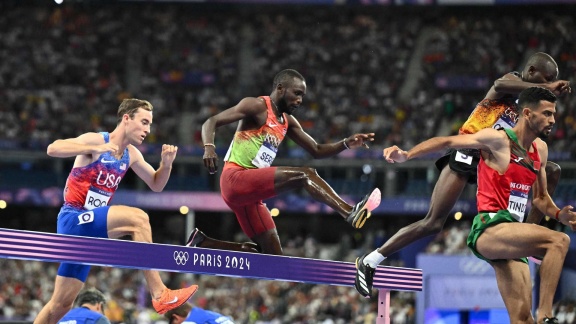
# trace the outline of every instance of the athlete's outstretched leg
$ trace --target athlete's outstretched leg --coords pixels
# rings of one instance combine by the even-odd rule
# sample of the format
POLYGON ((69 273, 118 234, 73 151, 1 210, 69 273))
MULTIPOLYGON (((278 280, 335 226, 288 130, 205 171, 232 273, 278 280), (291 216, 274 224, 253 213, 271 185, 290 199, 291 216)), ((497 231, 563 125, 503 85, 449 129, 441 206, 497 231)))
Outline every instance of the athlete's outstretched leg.
POLYGON ((442 229, 449 213, 455 205, 467 183, 467 178, 451 170, 447 165, 442 171, 432 193, 429 210, 425 218, 402 228, 376 251, 386 257, 394 253, 412 243, 422 238, 432 235, 438 234, 442 229))
MULTIPOLYGON (((111 238, 117 238, 129 235, 133 241, 139 242, 152 243, 152 231, 148 215, 141 209, 125 206, 116 205, 109 208, 107 222, 108 236, 111 238)), ((197 291, 198 285, 192 285, 188 287, 176 290, 167 289, 157 270, 143 270, 144 277, 148 286, 152 299, 152 304, 155 309, 160 315, 183 304, 197 291)))
POLYGON ((287 191, 303 188, 317 201, 324 203, 336 211, 350 223, 354 228, 361 228, 372 211, 380 204, 381 196, 380 190, 376 188, 373 192, 368 195, 361 201, 352 207, 342 199, 325 180, 320 177, 314 169, 303 167, 278 167, 275 172, 274 181, 275 190, 277 194, 287 191))
POLYGON ((431 199, 429 210, 425 218, 402 228, 383 245, 375 251, 361 257, 356 260, 357 272, 355 282, 356 290, 365 297, 370 297, 373 282, 374 270, 385 258, 412 243, 427 236, 439 233, 442 229, 449 213, 459 198, 468 181, 468 177, 457 173, 451 169, 447 164, 443 169, 435 186, 431 199))
MULTIPOLYGON (((553 162, 548 161, 545 169, 547 177, 547 190, 550 196, 552 196, 559 182, 561 174, 561 167, 557 164, 553 162)), ((540 224, 544 216, 542 212, 536 208, 531 208, 527 217, 526 223, 540 224)))
POLYGON ((317 201, 325 203, 344 217, 347 217, 353 207, 344 201, 333 189, 327 182, 318 175, 315 169, 303 167, 278 167, 275 173, 274 180, 275 189, 277 194, 298 189, 304 189, 317 201))

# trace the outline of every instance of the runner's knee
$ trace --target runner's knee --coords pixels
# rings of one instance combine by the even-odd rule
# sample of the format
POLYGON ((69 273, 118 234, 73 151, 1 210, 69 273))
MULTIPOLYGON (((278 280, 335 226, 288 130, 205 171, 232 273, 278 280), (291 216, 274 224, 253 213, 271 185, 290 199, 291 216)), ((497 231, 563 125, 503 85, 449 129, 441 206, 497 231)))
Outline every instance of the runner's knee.
POLYGON ((309 180, 314 177, 318 177, 319 176, 316 170, 317 169, 311 168, 303 168, 302 171, 304 177, 308 180, 309 180))
POLYGON ((147 213, 142 210, 137 208, 133 208, 133 211, 131 215, 130 214, 130 219, 133 224, 134 227, 141 229, 148 229, 150 228, 149 217, 147 213))
POLYGON ((319 176, 317 173, 316 169, 312 168, 303 167, 295 173, 295 177, 292 179, 300 183, 302 186, 308 184, 311 180, 311 179, 319 176))
POLYGON ((564 233, 558 232, 555 231, 553 234, 548 237, 548 241, 546 244, 546 250, 548 251, 552 251, 560 253, 565 255, 568 251, 568 249, 570 246, 570 237, 564 233))
POLYGON ((549 245, 549 250, 552 250, 560 252, 564 254, 567 252, 570 244, 570 238, 567 234, 559 232, 557 232, 549 238, 551 241, 549 245))

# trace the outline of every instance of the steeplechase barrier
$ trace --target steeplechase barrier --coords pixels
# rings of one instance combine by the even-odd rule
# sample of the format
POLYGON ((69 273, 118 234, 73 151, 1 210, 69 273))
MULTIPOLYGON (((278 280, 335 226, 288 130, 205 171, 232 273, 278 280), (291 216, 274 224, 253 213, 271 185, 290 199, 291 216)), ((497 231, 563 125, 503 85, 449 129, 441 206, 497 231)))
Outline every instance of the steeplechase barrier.
MULTIPOLYGON (((184 272, 211 275, 285 281, 343 286, 354 286, 354 281, 356 269, 353 263, 345 262, 241 252, 207 249, 164 244, 135 242, 130 241, 85 237, 9 229, 0 229, 0 257, 5 258, 42 261, 47 262, 66 262, 100 266, 176 272, 184 272)), ((377 324, 389 324, 390 290, 407 291, 421 291, 423 283, 422 269, 380 266, 376 270, 373 287, 379 290, 377 324)))

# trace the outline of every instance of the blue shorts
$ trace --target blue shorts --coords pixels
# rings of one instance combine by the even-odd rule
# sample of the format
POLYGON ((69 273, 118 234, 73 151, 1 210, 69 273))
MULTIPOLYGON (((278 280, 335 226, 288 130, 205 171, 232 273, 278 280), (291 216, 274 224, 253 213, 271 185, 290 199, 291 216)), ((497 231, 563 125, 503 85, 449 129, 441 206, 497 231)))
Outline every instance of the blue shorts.
MULTIPOLYGON (((57 234, 64 234, 91 237, 108 238, 107 229, 107 218, 109 206, 99 207, 90 211, 80 210, 65 206, 63 206, 58 214, 57 225, 57 234)), ((75 278, 85 283, 91 266, 81 264, 65 263, 61 263, 58 272, 59 276, 75 278)))

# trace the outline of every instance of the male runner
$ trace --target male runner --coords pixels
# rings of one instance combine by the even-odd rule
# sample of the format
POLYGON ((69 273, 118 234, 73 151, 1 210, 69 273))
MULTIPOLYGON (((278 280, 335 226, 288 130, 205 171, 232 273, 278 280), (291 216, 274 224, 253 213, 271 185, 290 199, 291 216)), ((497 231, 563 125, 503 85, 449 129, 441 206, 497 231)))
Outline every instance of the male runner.
MULTIPOLYGON (((319 144, 305 132, 296 118, 291 114, 299 108, 306 93, 306 83, 304 77, 295 70, 288 69, 280 72, 274 77, 272 93, 268 96, 244 98, 235 106, 207 119, 202 128, 202 137, 205 149, 204 164, 212 175, 218 168, 218 158, 215 152, 214 138, 217 127, 239 121, 238 127, 231 145, 224 159, 225 163, 220 180, 221 191, 223 199, 234 212, 245 234, 257 244, 263 253, 272 254, 283 254, 275 224, 263 200, 285 192, 303 188, 315 199, 330 206, 355 228, 361 228, 370 214, 380 203, 380 190, 376 189, 353 207, 337 195, 334 191, 312 168, 301 167, 271 166, 282 141, 286 135, 303 148, 315 158, 323 158, 333 156, 347 149, 367 147, 366 141, 373 141, 374 134, 356 134, 335 143, 319 144)), ((193 242, 199 233, 196 229, 190 237, 189 246, 202 246, 202 240, 198 243, 193 242)))
POLYGON ((77 307, 69 311, 58 323, 61 324, 110 324, 109 319, 104 315, 106 303, 106 299, 103 293, 93 287, 80 292, 76 300, 77 307))
MULTIPOLYGON (((357 259, 356 290, 365 297, 370 297, 375 268, 387 257, 408 245, 424 237, 437 234, 441 231, 450 212, 456 203, 467 183, 477 183, 476 171, 480 156, 478 150, 463 149, 451 150, 436 163, 441 172, 432 194, 429 211, 424 219, 408 225, 401 229, 379 248, 357 259)), ((472 134, 482 129, 489 128, 501 129, 514 127, 518 116, 516 101, 518 95, 522 90, 537 85, 550 90, 556 95, 561 95, 572 92, 568 81, 558 80, 558 67, 553 58, 547 54, 539 52, 532 55, 528 60, 521 74, 513 72, 507 74, 495 81, 483 100, 478 104, 460 130, 459 134, 472 134)), ((560 174, 560 168, 556 163, 549 162, 545 165, 548 176, 548 192, 552 194, 559 180, 560 174)), ((539 223, 544 215, 533 207, 528 217, 528 222, 539 223)))
POLYGON ((522 91, 519 96, 519 120, 513 128, 498 129, 486 128, 472 134, 432 138, 417 145, 408 152, 394 146, 384 149, 384 158, 391 163, 401 163, 410 159, 447 148, 461 149, 472 148, 480 150, 480 160, 478 166, 478 182, 477 205, 479 214, 475 217, 467 241, 468 246, 476 256, 486 261, 494 268, 499 289, 509 314, 510 323, 533 323, 531 308, 532 285, 527 257, 534 255, 544 255, 540 268, 541 279, 539 303, 537 313, 537 323, 559 323, 552 315, 553 299, 563 266, 564 259, 569 247, 570 239, 566 234, 535 224, 524 223, 529 194, 533 190, 532 205, 542 212, 574 230, 576 229, 576 216, 571 205, 559 209, 546 191, 546 166, 549 149, 543 139, 548 137, 555 122, 554 118, 556 97, 552 92, 541 87, 532 87, 522 91))
MULTIPOLYGON (((148 101, 136 99, 125 99, 118 108, 118 123, 113 132, 86 133, 74 138, 57 140, 48 146, 47 151, 48 155, 61 158, 76 157, 64 190, 64 203, 58 215, 57 226, 57 233, 81 236, 107 238, 117 238, 129 236, 135 241, 152 243, 152 234, 148 216, 142 209, 120 205, 108 206, 117 188, 129 167, 154 191, 159 192, 163 190, 170 176, 172 165, 177 153, 177 147, 172 145, 162 145, 160 166, 156 170, 147 162, 136 146, 141 144, 150 132, 152 121, 152 106, 148 101)), ((42 324, 55 323, 72 308, 74 300, 82 288, 90 270, 90 266, 80 264, 62 263, 59 268, 52 297, 37 316, 35 323, 42 324)), ((170 290, 163 283, 158 271, 146 270, 144 274, 155 310, 161 314, 186 302, 198 289, 197 285, 177 290, 170 290)))

